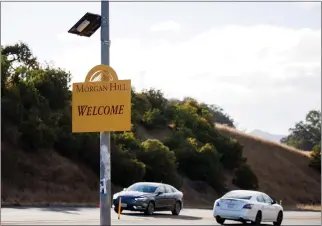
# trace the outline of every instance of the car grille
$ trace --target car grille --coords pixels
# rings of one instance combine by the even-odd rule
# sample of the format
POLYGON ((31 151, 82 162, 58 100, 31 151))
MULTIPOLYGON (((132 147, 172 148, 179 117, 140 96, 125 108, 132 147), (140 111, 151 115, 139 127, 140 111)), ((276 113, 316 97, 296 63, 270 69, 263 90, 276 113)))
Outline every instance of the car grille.
POLYGON ((135 200, 134 199, 133 197, 121 196, 119 197, 115 200, 114 199, 114 204, 118 204, 119 202, 120 197, 122 202, 122 203, 133 204, 135 200))

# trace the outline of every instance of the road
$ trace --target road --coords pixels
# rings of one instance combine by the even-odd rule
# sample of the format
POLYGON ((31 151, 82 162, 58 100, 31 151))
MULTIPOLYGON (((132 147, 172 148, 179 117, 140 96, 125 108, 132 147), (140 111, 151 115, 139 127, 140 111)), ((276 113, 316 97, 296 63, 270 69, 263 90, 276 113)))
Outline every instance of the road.
MULTIPOLYGON (((26 208, 21 207, 17 208, 1 208, 1 225, 99 225, 99 208, 71 208, 67 207, 61 208, 26 208)), ((112 224, 115 225, 190 225, 217 225, 217 224, 212 216, 212 210, 194 209, 183 209, 179 216, 173 216, 170 212, 156 213, 152 216, 145 216, 139 213, 127 212, 122 213, 118 221, 117 213, 116 215, 112 209, 112 224)), ((321 213, 317 212, 306 212, 284 211, 284 220, 282 225, 321 225, 321 213)), ((241 225, 232 221, 231 221, 226 224, 234 224, 241 225)))

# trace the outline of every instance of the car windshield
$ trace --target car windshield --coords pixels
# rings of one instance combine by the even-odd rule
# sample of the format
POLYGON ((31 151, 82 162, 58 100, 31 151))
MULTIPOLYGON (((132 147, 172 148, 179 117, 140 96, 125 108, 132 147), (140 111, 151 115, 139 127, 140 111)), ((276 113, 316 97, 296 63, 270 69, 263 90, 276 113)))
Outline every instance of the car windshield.
POLYGON ((157 187, 158 186, 155 186, 147 184, 135 184, 131 186, 126 190, 129 191, 135 191, 147 193, 154 193, 156 191, 157 187))
POLYGON ((248 200, 250 200, 252 196, 253 195, 238 193, 234 192, 230 192, 223 196, 223 198, 241 199, 248 200))

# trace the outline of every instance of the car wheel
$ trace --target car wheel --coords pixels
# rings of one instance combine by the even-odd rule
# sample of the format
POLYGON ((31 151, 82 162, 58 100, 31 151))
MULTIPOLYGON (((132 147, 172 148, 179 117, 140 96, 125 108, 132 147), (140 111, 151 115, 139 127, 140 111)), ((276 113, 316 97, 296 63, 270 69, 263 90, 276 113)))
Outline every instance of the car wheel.
POLYGON ((252 221, 252 224, 255 225, 260 225, 260 224, 262 220, 262 214, 260 210, 259 212, 257 212, 255 219, 255 221, 252 221))
POLYGON ((226 220, 218 216, 216 218, 217 223, 223 225, 225 221, 226 220))
POLYGON ((275 222, 272 223, 275 225, 280 226, 283 220, 283 213, 281 210, 278 214, 277 219, 275 222))
POLYGON ((180 202, 176 202, 176 203, 173 210, 172 209, 172 214, 175 215, 179 215, 179 214, 181 210, 181 206, 180 202))
POLYGON ((154 211, 155 207, 153 202, 149 202, 149 203, 145 211, 145 214, 148 215, 152 215, 154 211))

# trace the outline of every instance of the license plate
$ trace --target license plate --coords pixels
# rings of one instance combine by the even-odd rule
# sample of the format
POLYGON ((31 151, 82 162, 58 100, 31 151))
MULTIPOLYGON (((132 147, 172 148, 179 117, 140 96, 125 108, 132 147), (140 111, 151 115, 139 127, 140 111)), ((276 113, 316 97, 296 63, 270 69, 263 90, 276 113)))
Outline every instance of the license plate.
POLYGON ((125 203, 121 203, 121 207, 127 207, 127 204, 125 203))
POLYGON ((228 208, 233 208, 234 206, 234 204, 228 204, 228 208))

